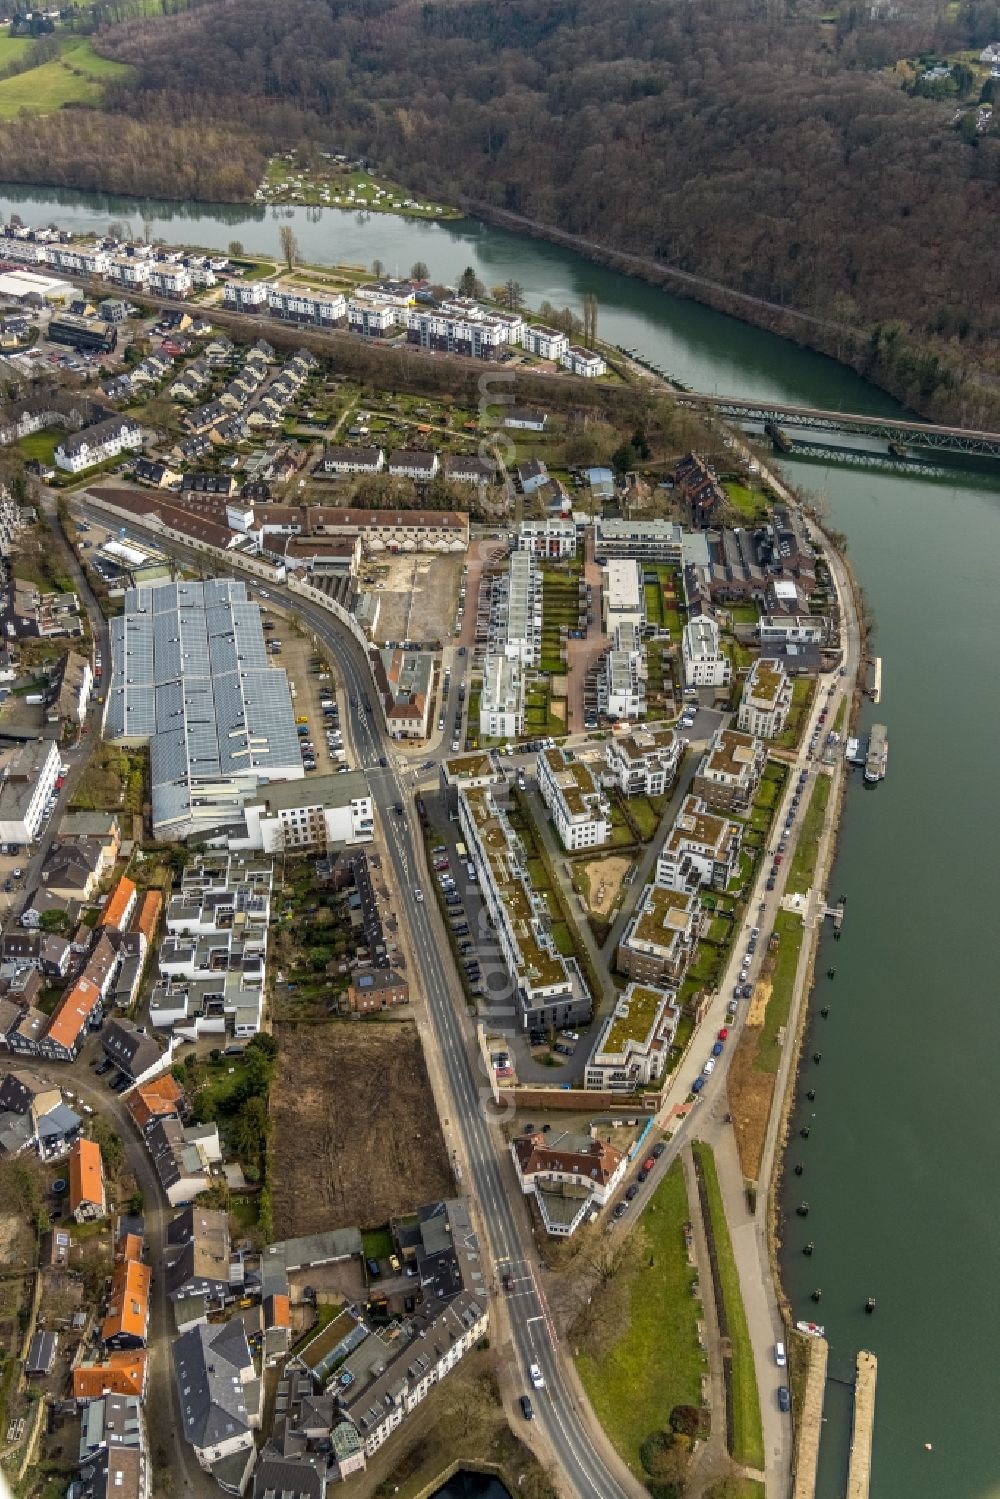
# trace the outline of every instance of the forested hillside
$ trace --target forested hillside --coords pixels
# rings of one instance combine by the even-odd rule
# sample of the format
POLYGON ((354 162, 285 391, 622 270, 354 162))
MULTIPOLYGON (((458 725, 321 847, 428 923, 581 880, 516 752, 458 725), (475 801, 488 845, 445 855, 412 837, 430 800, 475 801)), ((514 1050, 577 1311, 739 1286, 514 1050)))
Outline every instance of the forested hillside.
POLYGON ((135 81, 115 87, 110 106, 131 116, 132 128, 82 112, 23 122, 0 130, 6 176, 210 198, 250 196, 267 150, 284 146, 364 152, 384 172, 447 201, 503 210, 715 279, 731 288, 867 331, 882 324, 870 353, 889 385, 932 408, 972 410, 987 385, 955 387, 965 368, 1000 374, 1000 98, 992 123, 982 109, 1000 83, 975 66, 981 46, 1000 39, 1000 5, 973 0, 955 7, 933 0, 894 7, 847 4, 831 12, 811 0, 618 0, 526 0, 395 3, 391 0, 213 0, 168 18, 136 18, 101 31, 99 50, 136 68, 135 81), (923 85, 919 58, 972 59, 943 89, 923 85))

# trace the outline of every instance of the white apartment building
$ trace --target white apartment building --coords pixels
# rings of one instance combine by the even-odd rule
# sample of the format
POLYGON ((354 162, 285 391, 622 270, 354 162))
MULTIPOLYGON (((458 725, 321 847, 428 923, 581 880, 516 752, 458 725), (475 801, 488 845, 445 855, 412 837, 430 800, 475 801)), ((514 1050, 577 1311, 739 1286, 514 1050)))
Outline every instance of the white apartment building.
POLYGON ((262 787, 257 796, 244 804, 246 840, 234 834, 230 838, 230 846, 268 852, 318 850, 372 841, 374 831, 374 806, 365 774, 361 770, 342 775, 338 773, 291 782, 275 783, 262 787))
POLYGON ((563 559, 575 556, 577 547, 577 530, 575 522, 571 517, 549 517, 542 519, 522 521, 517 538, 517 549, 531 553, 537 557, 552 559, 563 559))
POLYGON ((55 790, 55 784, 60 772, 60 756, 55 742, 30 740, 5 753, 0 762, 0 842, 20 845, 34 842, 41 831, 43 814, 46 803, 55 790))
POLYGON ((741 826, 723 817, 710 813, 702 800, 695 794, 685 798, 674 825, 665 842, 657 861, 656 884, 677 891, 695 891, 701 885, 724 889, 737 871, 742 838, 741 826))
POLYGON ((181 297, 185 296, 193 289, 194 283, 190 270, 184 266, 167 262, 158 262, 149 267, 148 288, 163 295, 181 297))
POLYGON ((605 711, 610 718, 622 720, 645 718, 646 711, 646 688, 648 672, 646 652, 639 628, 632 621, 615 626, 613 647, 605 657, 603 694, 605 711))
POLYGON ((473 302, 458 301, 433 308, 411 306, 406 313, 407 340, 418 347, 491 361, 499 359, 506 349, 519 342, 523 326, 522 319, 491 314, 473 302))
POLYGON ((604 568, 603 602, 606 633, 613 635, 618 625, 633 624, 641 631, 644 627, 646 617, 644 584, 641 564, 633 558, 610 558, 604 568))
POLYGON ((479 732, 482 736, 511 740, 524 731, 525 684, 524 671, 518 659, 498 654, 490 654, 485 657, 483 665, 483 683, 480 697, 479 732))
POLYGON ((72 274, 102 276, 106 275, 109 269, 111 257, 107 251, 96 246, 51 245, 45 257, 48 263, 72 274))
POLYGON ((686 687, 692 688, 705 687, 722 688, 730 683, 732 672, 732 663, 721 647, 721 633, 717 622, 711 615, 699 615, 692 619, 684 626, 682 642, 682 655, 686 687))
POLYGON ((677 523, 659 519, 623 519, 598 516, 595 520, 595 554, 598 558, 629 557, 664 563, 677 567, 690 564, 699 567, 708 567, 710 558, 707 539, 704 532, 686 530, 677 523))
POLYGON ((525 1196, 534 1196, 546 1231, 553 1236, 567 1238, 591 1215, 609 1202, 625 1177, 628 1163, 628 1156, 612 1144, 575 1132, 561 1130, 557 1132, 520 1134, 511 1142, 511 1153, 518 1181, 525 1196))
POLYGON ((759 637, 762 648, 766 649, 769 645, 802 644, 822 645, 827 641, 830 631, 830 620, 824 616, 802 616, 764 615, 759 622, 759 637))
POLYGON ((610 837, 611 829, 610 807, 588 766, 579 760, 569 760, 558 747, 541 751, 537 756, 536 769, 540 793, 546 806, 551 813, 564 848, 571 852, 601 845, 610 837))
POLYGON ((762 741, 740 731, 721 727, 714 736, 697 770, 692 789, 712 810, 733 811, 743 815, 749 812, 766 764, 766 749, 762 741))
POLYGON ((562 957, 553 942, 545 897, 532 886, 525 862, 523 846, 496 801, 491 787, 460 787, 458 795, 459 821, 478 875, 484 903, 493 924, 518 1004, 523 1029, 558 1027, 587 1022, 592 1012, 591 996, 574 960, 562 957))
POLYGON ((737 721, 738 729, 759 739, 772 739, 781 734, 786 724, 792 701, 793 687, 782 662, 777 660, 761 658, 754 662, 746 677, 737 721))
POLYGON ((438 455, 434 452, 418 449, 396 449, 390 453, 388 461, 388 470, 391 476, 408 478, 416 482, 425 483, 437 476, 440 466, 438 455))
POLYGON ((347 321, 347 300, 343 293, 326 291, 279 282, 269 284, 267 303, 269 314, 288 320, 325 326, 340 326, 347 321))
POLYGON ((504 654, 526 666, 535 666, 540 656, 542 616, 542 580, 531 552, 515 551, 510 557, 505 596, 500 599, 500 607, 505 619, 502 628, 504 654))
POLYGON ((144 441, 142 428, 132 418, 116 416, 65 436, 55 448, 55 461, 57 467, 71 473, 79 473, 128 452, 141 451, 144 441))
POLYGON ((382 471, 385 466, 385 453, 380 447, 367 447, 355 448, 335 447, 327 448, 318 467, 319 472, 344 475, 357 474, 374 474, 382 471))
POLYGON ((107 273, 107 279, 132 289, 141 289, 148 286, 151 267, 148 259, 118 254, 112 258, 107 273))
POLYGON ((676 774, 683 750, 681 739, 672 728, 660 723, 651 723, 611 737, 606 744, 606 759, 610 780, 626 795, 660 796, 668 790, 676 774))
POLYGON ((560 363, 573 374, 585 378, 597 378, 607 373, 607 365, 605 360, 593 351, 577 346, 570 345, 560 357, 560 363))
POLYGON ((678 891, 654 884, 646 887, 641 900, 619 943, 616 960, 618 970, 638 982, 677 987, 682 983, 693 956, 702 928, 702 906, 699 896, 693 891, 678 891))
POLYGON ((680 1016, 674 991, 632 982, 617 1001, 613 1012, 604 1022, 586 1067, 585 1088, 632 1093, 658 1079, 663 1075, 680 1016))
POLYGON ((357 294, 348 300, 347 307, 348 324, 352 332, 369 337, 384 337, 396 330, 400 320, 400 309, 390 302, 375 302, 357 294))
POLYGON ((259 312, 267 307, 269 298, 269 283, 257 281, 230 280, 224 283, 223 300, 225 307, 243 311, 259 312))
POLYGON ((560 361, 569 350, 569 340, 566 334, 542 325, 525 324, 522 333, 522 345, 528 353, 547 360, 560 361))

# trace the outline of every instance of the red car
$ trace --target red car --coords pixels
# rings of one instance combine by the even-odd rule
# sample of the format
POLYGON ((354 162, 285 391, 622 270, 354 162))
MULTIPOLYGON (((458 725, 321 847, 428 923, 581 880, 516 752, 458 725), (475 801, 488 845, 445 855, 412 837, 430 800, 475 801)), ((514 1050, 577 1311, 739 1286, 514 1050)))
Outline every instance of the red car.
POLYGON ((728 1037, 728 1027, 722 1027, 718 1033, 718 1040, 725 1042, 728 1037))
POLYGON ((783 855, 777 853, 774 857, 774 862, 775 866, 780 866, 783 860, 783 855))
POLYGON ((642 1169, 647 1172, 651 1171, 655 1164, 655 1160, 653 1156, 648 1156, 642 1164, 642 1169))

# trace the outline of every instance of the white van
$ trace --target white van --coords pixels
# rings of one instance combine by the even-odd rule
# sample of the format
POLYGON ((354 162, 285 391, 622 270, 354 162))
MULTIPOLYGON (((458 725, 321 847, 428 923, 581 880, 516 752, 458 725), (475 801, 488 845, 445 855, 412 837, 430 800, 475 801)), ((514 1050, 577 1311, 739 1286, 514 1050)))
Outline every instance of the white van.
POLYGON ((785 1367, 787 1361, 785 1348, 783 1342, 779 1341, 774 1345, 774 1352, 775 1362, 778 1367, 785 1367))

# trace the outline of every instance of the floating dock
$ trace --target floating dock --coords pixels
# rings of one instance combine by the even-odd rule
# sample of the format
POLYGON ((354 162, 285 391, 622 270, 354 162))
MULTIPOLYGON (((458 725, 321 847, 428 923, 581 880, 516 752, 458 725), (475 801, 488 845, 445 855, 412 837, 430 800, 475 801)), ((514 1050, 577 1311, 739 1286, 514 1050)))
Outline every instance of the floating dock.
POLYGON ((877 1360, 873 1353, 863 1350, 858 1353, 850 1456, 846 1499, 869 1499, 877 1369, 877 1360))
POLYGON ((828 1351, 829 1346, 825 1338, 816 1338, 808 1344, 809 1360, 801 1408, 798 1414, 798 1437, 795 1466, 795 1477, 792 1499, 814 1499, 816 1484, 819 1450, 823 1421, 823 1406, 827 1373, 828 1351))

